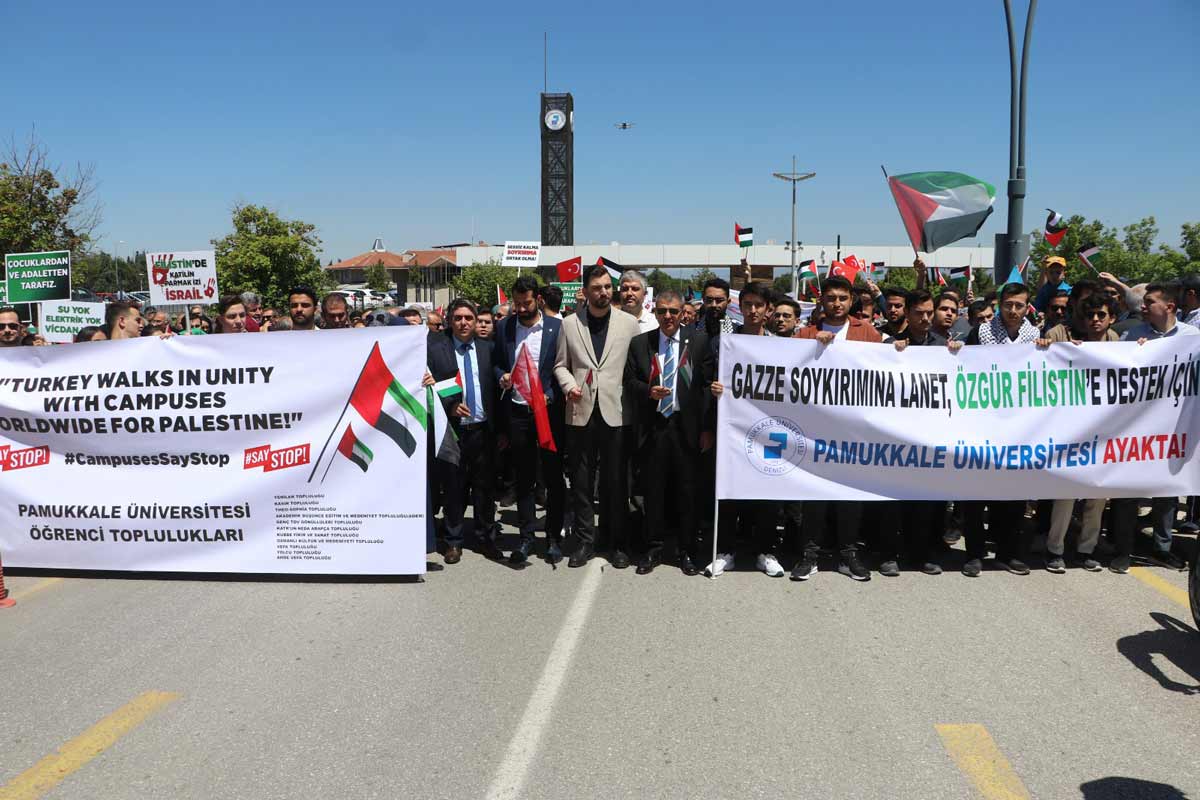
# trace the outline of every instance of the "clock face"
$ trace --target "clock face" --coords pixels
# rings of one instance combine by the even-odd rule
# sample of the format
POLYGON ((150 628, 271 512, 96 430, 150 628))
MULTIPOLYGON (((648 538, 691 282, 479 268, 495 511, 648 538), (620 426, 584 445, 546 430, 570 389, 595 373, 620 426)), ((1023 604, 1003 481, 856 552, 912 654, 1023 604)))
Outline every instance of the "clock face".
POLYGON ((552 131, 557 131, 562 129, 565 125, 567 121, 567 117, 563 111, 558 109, 552 109, 545 114, 544 121, 547 128, 552 131))

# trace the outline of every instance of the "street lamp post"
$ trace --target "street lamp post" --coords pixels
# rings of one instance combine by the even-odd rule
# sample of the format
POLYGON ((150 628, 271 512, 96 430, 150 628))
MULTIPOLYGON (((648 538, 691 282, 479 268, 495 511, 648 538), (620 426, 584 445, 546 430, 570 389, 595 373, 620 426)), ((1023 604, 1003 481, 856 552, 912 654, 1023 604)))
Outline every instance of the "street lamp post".
POLYGON ((124 240, 118 240, 114 249, 114 273, 116 290, 114 296, 119 298, 119 295, 121 291, 121 286, 119 270, 119 254, 120 246, 125 244, 124 240))
POLYGON ((1023 231, 1023 206, 1026 193, 1026 174, 1025 149, 1027 76, 1033 23, 1038 0, 1030 0, 1026 21, 1020 67, 1018 76, 1016 44, 1011 5, 1011 0, 1003 0, 1007 28, 1010 62, 1010 116, 1009 173, 1007 185, 1008 213, 1006 233, 995 235, 995 253, 994 272, 996 285, 1000 285, 1007 280, 1012 268, 1023 263, 1029 252, 1029 238, 1023 231))
POLYGON ((809 179, 815 176, 815 172, 800 173, 796 172, 796 157, 793 155, 791 172, 785 173, 777 172, 773 173, 774 177, 791 183, 791 238, 789 243, 790 255, 790 264, 791 288, 794 295, 799 298, 798 287, 797 264, 796 260, 798 245, 796 238, 796 186, 798 182, 809 179))

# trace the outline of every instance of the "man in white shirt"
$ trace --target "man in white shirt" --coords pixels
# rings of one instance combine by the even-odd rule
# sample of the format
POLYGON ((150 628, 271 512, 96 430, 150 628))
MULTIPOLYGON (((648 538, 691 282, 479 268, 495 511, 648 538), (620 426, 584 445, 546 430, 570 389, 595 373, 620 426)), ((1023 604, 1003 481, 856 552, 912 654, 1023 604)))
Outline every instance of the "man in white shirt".
POLYGON ((645 310, 645 300, 647 292, 647 285, 644 276, 636 270, 627 270, 620 276, 619 289, 619 300, 622 310, 631 315, 637 320, 640 332, 644 333, 658 328, 658 323, 653 314, 645 310))

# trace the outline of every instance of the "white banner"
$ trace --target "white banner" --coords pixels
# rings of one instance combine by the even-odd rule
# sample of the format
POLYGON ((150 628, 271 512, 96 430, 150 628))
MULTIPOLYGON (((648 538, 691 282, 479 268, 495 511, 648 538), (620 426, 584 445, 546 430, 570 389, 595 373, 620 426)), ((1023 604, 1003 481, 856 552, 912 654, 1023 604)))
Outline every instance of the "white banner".
POLYGON ((721 337, 720 378, 725 390, 719 403, 717 489, 719 499, 1050 499, 1189 495, 1200 493, 1200 462, 1192 457, 1200 432, 1200 337, 1176 337, 1146 343, 1056 344, 1042 351, 1031 344, 963 347, 956 356, 943 347, 911 347, 898 354, 891 345, 836 341, 825 347, 814 341, 733 335, 721 337))
POLYGON ((146 257, 151 305, 180 304, 216 304, 219 298, 215 258, 215 250, 203 251, 147 252, 146 257))
POLYGON ((505 267, 534 268, 538 266, 541 244, 540 242, 528 242, 506 241, 505 243, 501 266, 505 267))
POLYGON ((425 570, 426 455, 424 374, 426 331, 416 326, 253 335, 183 336, 47 348, 13 348, 0 351, 0 551, 7 566, 111 570, 345 574, 420 574, 425 570))
POLYGON ((62 343, 72 342, 74 337, 84 326, 104 326, 106 303, 66 301, 49 301, 41 303, 39 331, 47 342, 62 343))

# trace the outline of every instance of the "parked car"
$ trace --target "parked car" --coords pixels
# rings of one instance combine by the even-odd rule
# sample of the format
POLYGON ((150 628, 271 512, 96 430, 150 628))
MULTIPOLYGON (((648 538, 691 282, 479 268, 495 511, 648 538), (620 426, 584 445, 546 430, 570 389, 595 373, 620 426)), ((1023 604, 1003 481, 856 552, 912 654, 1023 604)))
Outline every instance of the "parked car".
POLYGON ((134 291, 128 293, 131 298, 136 300, 143 305, 149 305, 151 300, 149 291, 134 291))
POLYGON ((72 290, 71 299, 78 302, 100 303, 105 302, 103 298, 90 290, 85 288, 79 288, 72 290))

